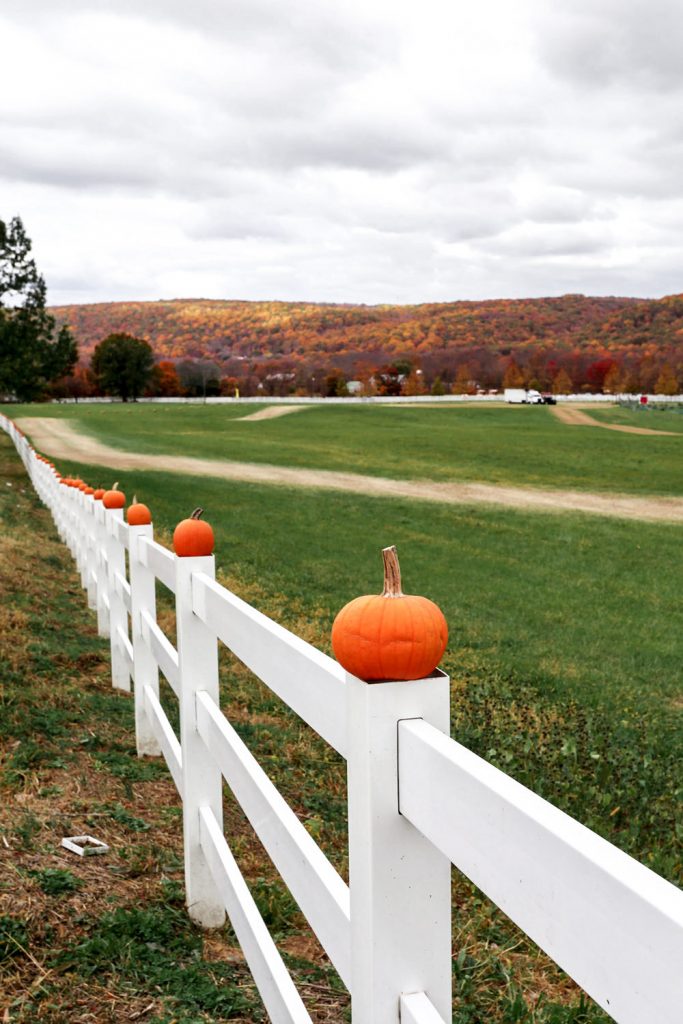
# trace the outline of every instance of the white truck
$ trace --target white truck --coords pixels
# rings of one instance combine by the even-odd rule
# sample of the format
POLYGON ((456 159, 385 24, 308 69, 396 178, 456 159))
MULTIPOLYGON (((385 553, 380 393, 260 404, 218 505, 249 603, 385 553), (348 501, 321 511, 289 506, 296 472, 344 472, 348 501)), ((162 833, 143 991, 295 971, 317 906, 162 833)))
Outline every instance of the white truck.
POLYGON ((506 388, 504 391, 504 397, 506 402, 512 404, 547 404, 543 395, 535 389, 513 388, 506 388))

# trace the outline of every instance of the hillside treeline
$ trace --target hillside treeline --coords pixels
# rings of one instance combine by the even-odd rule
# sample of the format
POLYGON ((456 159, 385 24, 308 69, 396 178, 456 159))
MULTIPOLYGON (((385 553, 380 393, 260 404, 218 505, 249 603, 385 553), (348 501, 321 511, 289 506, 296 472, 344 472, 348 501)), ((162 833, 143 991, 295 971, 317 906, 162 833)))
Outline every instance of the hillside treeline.
POLYGON ((364 392, 419 393, 430 390, 467 392, 520 384, 558 391, 677 391, 683 383, 683 295, 654 300, 569 295, 548 299, 469 301, 409 306, 364 306, 304 303, 195 300, 109 303, 51 308, 57 322, 69 324, 80 346, 82 365, 61 386, 68 393, 95 394, 97 388, 87 362, 96 345, 109 334, 123 332, 150 341, 158 366, 147 392, 154 394, 230 394, 239 389, 240 394, 344 394, 349 381, 359 381, 364 392))

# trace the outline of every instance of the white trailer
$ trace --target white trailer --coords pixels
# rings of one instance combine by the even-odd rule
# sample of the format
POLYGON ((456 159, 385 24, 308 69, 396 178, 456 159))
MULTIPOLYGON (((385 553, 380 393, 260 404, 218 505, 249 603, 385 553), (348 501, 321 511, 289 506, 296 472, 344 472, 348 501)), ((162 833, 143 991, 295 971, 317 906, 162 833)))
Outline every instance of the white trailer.
POLYGON ((504 397, 506 402, 512 404, 545 404, 543 396, 536 389, 512 388, 506 388, 504 392, 504 397))

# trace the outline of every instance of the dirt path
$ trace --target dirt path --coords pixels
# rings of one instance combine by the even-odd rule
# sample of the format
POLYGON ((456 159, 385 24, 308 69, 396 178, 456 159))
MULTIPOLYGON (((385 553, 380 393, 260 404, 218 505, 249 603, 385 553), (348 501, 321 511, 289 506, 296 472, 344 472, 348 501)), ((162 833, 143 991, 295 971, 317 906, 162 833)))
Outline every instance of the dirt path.
POLYGON ((266 420, 280 417, 292 413, 298 412, 311 407, 304 405, 277 405, 267 407, 245 416, 237 418, 239 422, 255 421, 266 420))
POLYGON ((641 435, 679 436, 676 432, 664 431, 654 429, 604 423, 596 420, 580 408, 567 405, 558 405, 551 408, 554 415, 563 423, 569 425, 579 425, 597 427, 627 433, 641 435))
POLYGON ((317 469, 302 469, 263 464, 195 458, 187 456, 156 455, 121 451, 110 447, 89 436, 80 433, 64 420, 45 418, 23 418, 16 421, 41 451, 59 459, 93 464, 114 469, 139 469, 209 476, 250 482, 343 491, 372 496, 395 497, 455 504, 482 503, 501 505, 526 510, 551 511, 578 511, 612 517, 645 520, 683 522, 683 498, 643 497, 525 488, 479 483, 436 482, 419 480, 399 480, 317 469))

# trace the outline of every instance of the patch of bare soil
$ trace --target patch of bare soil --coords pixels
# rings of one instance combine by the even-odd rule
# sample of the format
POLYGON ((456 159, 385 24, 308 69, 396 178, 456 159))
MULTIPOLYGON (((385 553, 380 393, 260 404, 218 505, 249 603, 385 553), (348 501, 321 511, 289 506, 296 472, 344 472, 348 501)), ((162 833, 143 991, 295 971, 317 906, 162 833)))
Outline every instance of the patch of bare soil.
POLYGON ((596 420, 581 408, 567 405, 559 405, 552 407, 552 411, 557 418, 566 425, 579 425, 597 427, 627 433, 641 435, 679 436, 675 432, 663 431, 654 429, 604 423, 596 420))
POLYGON ((239 418, 240 422, 258 421, 271 419, 298 412, 311 407, 304 405, 276 405, 266 407, 248 415, 239 418))
POLYGON ((62 420, 46 418, 23 418, 16 421, 40 450, 56 458, 96 464, 117 469, 143 469, 215 477, 257 483, 336 490, 380 497, 396 497, 452 504, 495 504, 524 510, 551 511, 576 511, 613 517, 654 521, 683 522, 683 497, 640 497, 616 494, 595 494, 576 491, 546 490, 479 483, 436 482, 425 480, 400 480, 318 469, 298 469, 265 464, 204 459, 185 456, 157 455, 120 451, 80 433, 70 424, 62 420))

